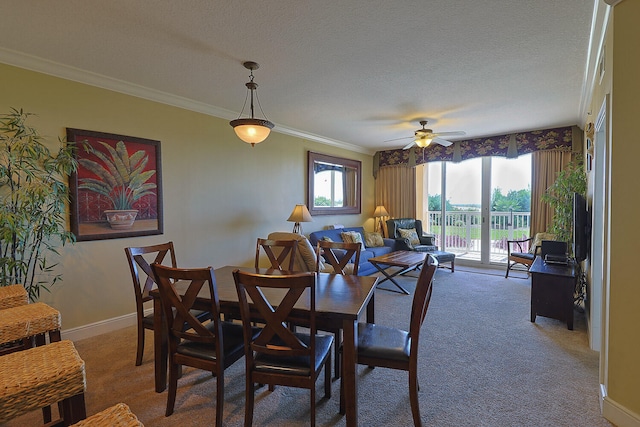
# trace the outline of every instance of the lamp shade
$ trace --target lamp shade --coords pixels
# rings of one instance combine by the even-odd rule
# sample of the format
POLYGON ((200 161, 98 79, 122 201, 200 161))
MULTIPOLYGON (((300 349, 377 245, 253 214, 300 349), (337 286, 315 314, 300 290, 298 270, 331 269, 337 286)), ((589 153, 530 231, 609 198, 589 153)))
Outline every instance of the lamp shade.
POLYGON ((433 139, 433 138, 425 136, 421 136, 417 138, 416 137, 415 142, 418 147, 424 148, 428 146, 429 146, 433 139))
POLYGON ((287 221, 295 223, 293 230, 294 233, 302 233, 302 228, 300 224, 302 222, 312 222, 313 219, 308 210, 305 204, 297 204, 294 209, 287 221))
POLYGON ((374 214, 373 216, 377 218, 379 217, 386 216, 390 216, 383 205, 377 205, 375 209, 374 214))
POLYGON ((305 204, 297 204, 294 209, 287 221, 292 222, 312 222, 313 220, 305 204))

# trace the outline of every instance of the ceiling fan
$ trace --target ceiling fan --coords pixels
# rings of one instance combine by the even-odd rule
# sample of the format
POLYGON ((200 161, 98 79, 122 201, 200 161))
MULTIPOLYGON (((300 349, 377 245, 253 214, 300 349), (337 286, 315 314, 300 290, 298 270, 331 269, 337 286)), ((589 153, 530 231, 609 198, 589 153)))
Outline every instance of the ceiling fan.
POLYGON ((426 128, 427 120, 422 120, 418 123, 422 124, 422 129, 419 129, 414 132, 414 136, 410 137, 405 137, 384 141, 387 142, 411 138, 415 139, 409 144, 402 148, 405 149, 411 148, 414 144, 422 148, 429 146, 433 142, 446 147, 453 144, 449 141, 439 137, 442 136, 465 135, 465 132, 461 131, 443 132, 435 132, 431 129, 426 128))

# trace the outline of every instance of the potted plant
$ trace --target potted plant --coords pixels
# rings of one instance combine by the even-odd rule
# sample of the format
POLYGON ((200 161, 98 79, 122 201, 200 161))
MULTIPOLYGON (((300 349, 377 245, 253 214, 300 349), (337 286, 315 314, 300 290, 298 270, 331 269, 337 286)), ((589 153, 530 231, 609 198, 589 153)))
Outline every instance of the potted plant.
POLYGON ((566 168, 559 173, 554 183, 548 188, 541 198, 542 201, 549 204, 554 213, 553 220, 547 231, 555 235, 557 240, 570 243, 572 239, 573 205, 573 201, 574 193, 578 193, 584 197, 586 194, 587 181, 583 163, 581 156, 577 159, 570 162, 566 168))
POLYGON ((65 228, 66 224, 65 212, 69 194, 66 177, 78 167, 74 159, 74 144, 60 140, 60 146, 55 154, 50 151, 36 129, 26 124, 31 114, 12 108, 9 113, 0 115, 0 286, 23 284, 31 300, 37 300, 42 289, 49 291, 49 287, 61 279, 62 275, 55 272, 56 263, 51 263, 49 257, 57 253, 58 246, 75 242, 75 236, 65 228))
POLYGON ((137 151, 130 156, 123 141, 118 141, 115 147, 101 141, 97 141, 105 149, 103 151, 90 147, 86 148, 98 158, 100 162, 87 159, 80 159, 79 163, 85 168, 93 173, 98 178, 81 178, 78 188, 94 192, 104 196, 111 201, 113 209, 104 211, 110 226, 115 229, 127 229, 133 225, 138 211, 134 206, 135 202, 145 195, 152 194, 152 190, 156 188, 156 183, 146 182, 157 172, 154 170, 144 170, 148 162, 148 155, 142 150, 137 151))

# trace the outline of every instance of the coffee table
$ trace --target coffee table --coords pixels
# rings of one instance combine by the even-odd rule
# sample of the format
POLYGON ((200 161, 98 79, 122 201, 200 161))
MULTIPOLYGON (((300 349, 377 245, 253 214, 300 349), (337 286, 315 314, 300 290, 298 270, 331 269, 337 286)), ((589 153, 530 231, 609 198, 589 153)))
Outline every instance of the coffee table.
POLYGON ((381 289, 401 293, 408 295, 410 294, 406 289, 396 282, 395 277, 401 274, 404 274, 421 266, 426 261, 427 252, 405 251, 395 251, 387 254, 371 258, 368 260, 386 277, 377 283, 379 284, 389 279, 400 291, 392 289, 381 288, 381 289), (399 269, 390 274, 386 271, 392 267, 400 267, 399 269))

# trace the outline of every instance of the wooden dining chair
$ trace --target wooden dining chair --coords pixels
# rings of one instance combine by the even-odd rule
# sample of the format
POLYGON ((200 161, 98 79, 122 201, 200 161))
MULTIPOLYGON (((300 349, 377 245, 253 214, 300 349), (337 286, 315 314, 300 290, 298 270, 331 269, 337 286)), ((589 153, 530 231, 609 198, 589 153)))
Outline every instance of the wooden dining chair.
MULTIPOLYGON (((244 355, 243 326, 238 323, 221 321, 220 306, 213 267, 186 269, 173 268, 154 263, 152 267, 156 277, 167 325, 169 349, 169 377, 166 416, 170 416, 174 410, 178 379, 183 365, 211 371, 216 378, 216 427, 222 426, 224 398, 224 370, 232 365, 244 355), (207 289, 201 297, 210 300, 206 309, 211 315, 211 321, 204 324, 192 314, 199 294, 203 288, 207 289), (178 290, 176 286, 184 284, 185 288, 178 290)), ((257 328, 249 328, 248 336, 257 332, 257 328)))
MULTIPOLYGON (((358 270, 360 254, 362 247, 361 243, 352 243, 338 242, 319 240, 316 246, 316 272, 320 271, 320 263, 321 257, 330 264, 335 274, 348 275, 346 274, 358 275, 358 270)), ((317 327, 321 330, 333 333, 335 338, 334 349, 334 370, 336 379, 340 377, 341 360, 339 352, 339 343, 341 342, 342 328, 326 327, 321 324, 317 327)))
POLYGON ((352 243, 338 242, 319 240, 316 247, 316 271, 320 270, 320 264, 319 260, 323 257, 325 262, 327 262, 332 266, 334 274, 340 274, 344 275, 348 274, 357 275, 361 250, 363 246, 359 243, 352 243))
POLYGON ((235 270, 233 274, 237 290, 244 332, 246 374, 245 427, 252 426, 254 404, 255 384, 280 385, 310 389, 310 416, 311 426, 315 426, 316 410, 315 384, 324 365, 325 372, 325 397, 331 398, 331 360, 330 353, 334 336, 326 335, 318 335, 316 327, 315 291, 316 273, 308 272, 277 276, 273 275, 263 275, 235 270), (255 310, 264 321, 264 327, 255 339, 251 337, 252 310, 255 310), (285 321, 294 315, 297 323, 308 326, 309 332, 295 332, 288 328, 285 321), (293 310, 297 302, 304 299, 308 301, 309 310, 293 310), (276 290, 275 297, 272 289, 276 290), (283 297, 282 291, 286 291, 283 297))
MULTIPOLYGON (((145 335, 145 330, 154 330, 153 313, 146 315, 144 313, 144 303, 153 299, 148 293, 157 286, 151 267, 151 263, 155 263, 177 267, 176 257, 173 242, 171 242, 141 247, 126 247, 125 251, 130 268, 133 284, 136 303, 137 327, 137 337, 136 366, 141 366, 144 351, 145 335)), ((195 313, 202 321, 211 316, 205 311, 199 311, 195 313)))
POLYGON ((265 252, 270 262, 270 268, 281 270, 294 271, 295 257, 297 252, 298 244, 298 240, 275 240, 260 238, 258 238, 256 246, 255 263, 255 268, 259 268, 259 265, 261 249, 265 252), (289 254, 289 263, 285 266, 284 264, 289 254))
MULTIPOLYGON (((433 277, 438 265, 437 261, 429 254, 417 282, 413 299, 408 331, 376 324, 358 323, 357 363, 371 367, 383 367, 400 370, 408 371, 409 377, 409 393, 414 425, 417 427, 422 425, 419 408, 418 391, 418 354, 420 330, 425 318, 432 294, 433 277)), ((341 382, 341 391, 340 412, 344 414, 343 386, 341 382)))

